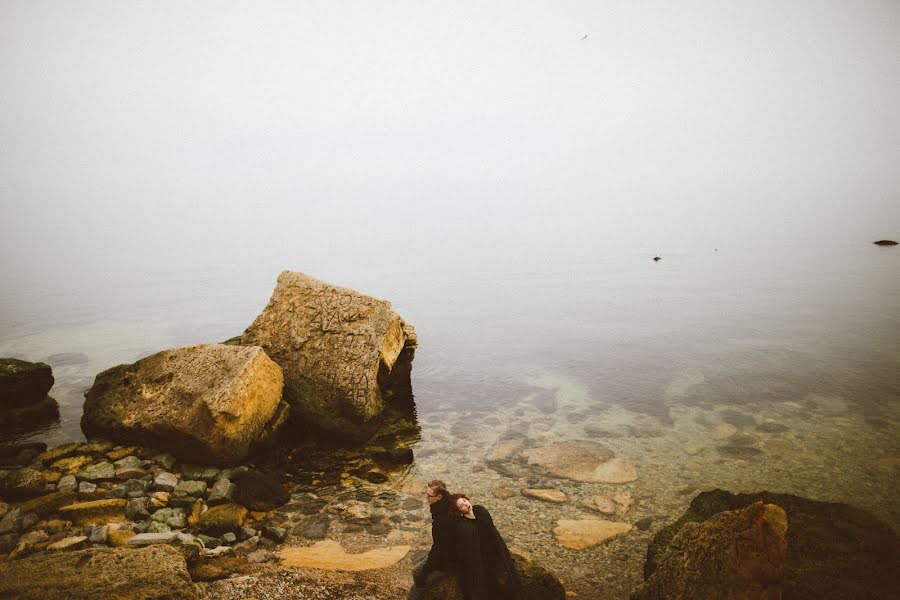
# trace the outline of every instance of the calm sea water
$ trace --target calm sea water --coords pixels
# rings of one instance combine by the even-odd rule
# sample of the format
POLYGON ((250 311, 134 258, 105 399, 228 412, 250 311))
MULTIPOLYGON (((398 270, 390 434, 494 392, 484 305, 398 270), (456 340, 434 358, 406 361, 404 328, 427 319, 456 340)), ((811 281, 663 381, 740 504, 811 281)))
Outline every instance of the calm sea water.
MULTIPOLYGON (((657 263, 644 251, 606 256, 583 255, 540 271, 513 264, 501 269, 478 266, 418 272, 400 265, 360 274, 348 270, 311 274, 391 300, 396 310, 417 327, 421 341, 413 369, 413 384, 426 445, 432 427, 451 415, 488 415, 514 406, 542 390, 577 390, 581 402, 596 412, 606 409, 651 417, 664 426, 674 427, 673 412, 690 406, 712 411, 732 406, 753 414, 762 403, 809 403, 809 398, 830 398, 880 433, 897 434, 900 397, 900 250, 860 243, 820 247, 799 244, 783 248, 707 248, 665 256, 657 263)), ((0 299, 0 355, 36 361, 67 352, 85 355, 53 360, 56 384, 51 393, 61 404, 61 423, 28 436, 54 444, 81 438, 79 423, 83 394, 99 371, 168 347, 220 341, 241 333, 266 303, 278 273, 245 268, 196 271, 174 269, 164 276, 134 274, 95 284, 17 286, 3 290, 0 299)), ((900 460, 896 434, 877 459, 900 460)), ((822 433, 826 438, 833 423, 821 421, 822 433)))

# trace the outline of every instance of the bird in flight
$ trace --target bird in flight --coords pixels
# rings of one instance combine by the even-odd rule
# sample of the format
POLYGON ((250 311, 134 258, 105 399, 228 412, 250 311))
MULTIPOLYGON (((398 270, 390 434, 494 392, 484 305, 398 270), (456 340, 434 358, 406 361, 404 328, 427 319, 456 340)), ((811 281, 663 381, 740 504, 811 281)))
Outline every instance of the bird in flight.
POLYGON ((590 34, 585 34, 581 39, 581 41, 585 40, 588 36, 590 34))

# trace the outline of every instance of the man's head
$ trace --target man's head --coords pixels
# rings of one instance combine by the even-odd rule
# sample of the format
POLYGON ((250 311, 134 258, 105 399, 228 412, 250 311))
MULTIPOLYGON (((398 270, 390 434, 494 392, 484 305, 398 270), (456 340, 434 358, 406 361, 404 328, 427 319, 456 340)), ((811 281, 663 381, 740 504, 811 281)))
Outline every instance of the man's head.
POLYGON ((426 487, 426 495, 429 505, 433 505, 449 494, 445 483, 441 480, 436 479, 429 482, 426 487))

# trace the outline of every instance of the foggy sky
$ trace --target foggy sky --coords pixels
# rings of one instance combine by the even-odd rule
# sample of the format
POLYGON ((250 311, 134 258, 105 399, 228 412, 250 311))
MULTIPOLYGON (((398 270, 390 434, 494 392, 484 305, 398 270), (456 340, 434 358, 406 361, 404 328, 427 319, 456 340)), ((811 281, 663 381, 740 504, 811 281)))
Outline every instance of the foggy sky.
POLYGON ((900 4, 896 0, 699 2, 127 2, 5 1, 0 4, 0 258, 6 284, 137 276, 146 271, 229 265, 274 273, 287 266, 326 278, 341 268, 435 268, 486 262, 503 269, 631 248, 647 251, 791 239, 863 243, 900 234, 900 4))

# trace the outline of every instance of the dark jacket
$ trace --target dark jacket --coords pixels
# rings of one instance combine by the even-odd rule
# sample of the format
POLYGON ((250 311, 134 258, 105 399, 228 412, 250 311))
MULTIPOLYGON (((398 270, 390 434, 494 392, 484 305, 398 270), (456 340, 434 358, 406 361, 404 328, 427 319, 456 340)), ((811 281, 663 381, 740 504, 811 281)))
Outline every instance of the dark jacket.
POLYGON ((456 567, 456 557, 454 537, 455 528, 449 513, 450 505, 449 495, 430 506, 432 518, 432 534, 433 544, 422 570, 422 575, 426 576, 433 571, 453 571, 456 567))
POLYGON ((515 600, 521 597, 521 582, 508 548, 494 525, 491 515, 486 508, 476 504, 472 509, 476 519, 456 518, 456 548, 458 559, 461 586, 466 600, 515 600))

